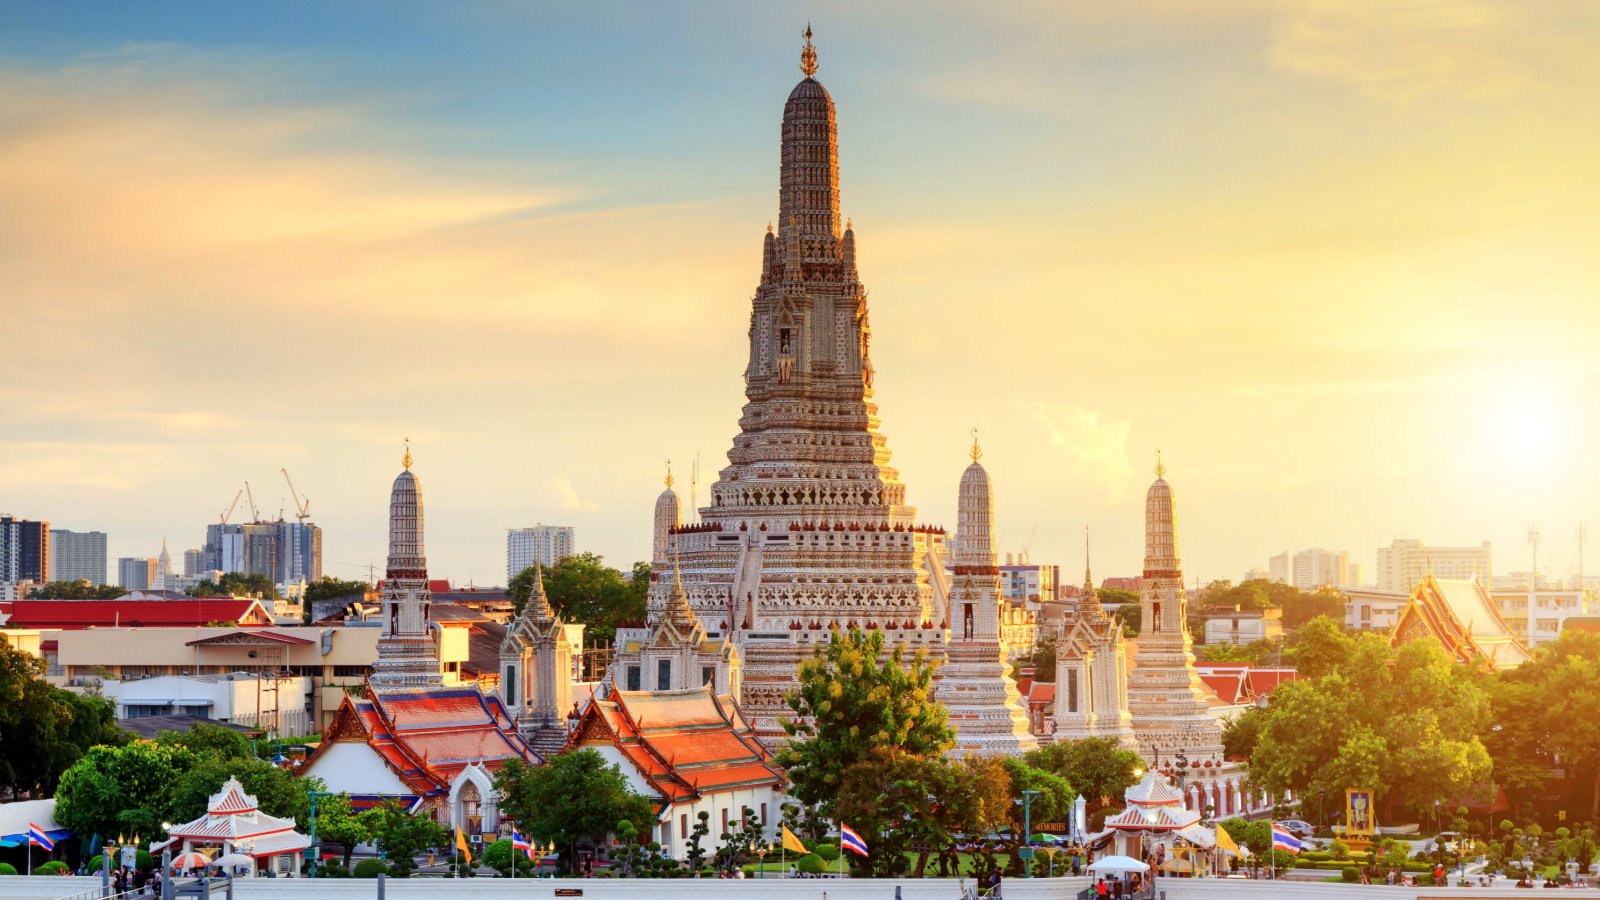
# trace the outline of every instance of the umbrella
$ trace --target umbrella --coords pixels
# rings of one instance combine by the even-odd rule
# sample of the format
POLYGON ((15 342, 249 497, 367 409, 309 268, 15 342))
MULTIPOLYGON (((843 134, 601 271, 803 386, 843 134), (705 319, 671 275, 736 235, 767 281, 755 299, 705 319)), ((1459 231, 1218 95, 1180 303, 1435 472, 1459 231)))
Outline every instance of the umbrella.
POLYGON ((1066 839, 1063 837, 1042 833, 1037 833, 1030 838, 1030 842, 1041 843, 1058 843, 1066 839))
POLYGON ((246 854, 238 853, 229 853, 214 860, 210 863, 217 866, 226 867, 254 865, 254 859, 246 854))
POLYGON ((1146 872, 1150 868, 1147 864, 1126 856, 1117 855, 1105 857, 1096 860, 1087 867, 1089 871, 1100 872, 1146 872))
POLYGON ((172 861, 172 865, 175 869, 182 870, 201 868, 211 864, 209 860, 203 853, 191 852, 178 855, 172 861))
POLYGON ((1177 856, 1173 856, 1164 861, 1159 868, 1164 871, 1178 873, 1193 872, 1195 869, 1195 864, 1190 860, 1177 856))

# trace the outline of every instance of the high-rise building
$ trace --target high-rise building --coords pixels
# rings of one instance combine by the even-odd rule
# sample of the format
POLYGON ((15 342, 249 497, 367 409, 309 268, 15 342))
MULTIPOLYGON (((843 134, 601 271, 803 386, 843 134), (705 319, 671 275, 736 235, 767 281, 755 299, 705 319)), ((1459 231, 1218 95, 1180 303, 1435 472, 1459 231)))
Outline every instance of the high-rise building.
POLYGON ((311 582, 322 578, 322 530, 314 524, 279 520, 274 522, 207 525, 206 545, 200 552, 198 571, 217 570, 224 572, 265 575, 278 585, 300 581, 311 582))
POLYGON ((1344 589, 1360 586, 1361 566, 1350 563, 1348 551, 1331 551, 1314 548, 1292 553, 1285 552, 1269 558, 1269 573, 1272 580, 1289 584, 1303 591, 1313 591, 1325 587, 1332 587, 1344 589))
POLYGON ((50 534, 50 566, 51 580, 70 582, 87 581, 95 586, 107 584, 107 535, 103 532, 78 532, 62 529, 51 529, 50 534))
POLYGON ((198 548, 192 548, 184 551, 183 558, 183 576, 188 577, 195 577, 204 571, 205 555, 203 550, 198 548))
POLYGON ((50 562, 50 530, 48 522, 24 520, 6 514, 0 516, 0 583, 16 583, 26 581, 41 585, 52 580, 50 562))
POLYGON ((1427 575, 1446 580, 1480 580, 1486 587, 1492 584, 1492 560, 1491 543, 1486 541, 1475 547, 1429 547, 1421 539, 1395 539, 1390 546, 1377 549, 1377 586, 1380 591, 1407 593, 1427 575))
POLYGON ((576 555, 575 544, 575 529, 570 526, 541 526, 529 528, 509 529, 507 539, 507 580, 512 579, 538 562, 541 566, 550 567, 565 559, 576 555))
POLYGON ((150 590, 154 585, 157 569, 157 558, 139 557, 137 558, 118 558, 118 585, 129 591, 138 590, 150 590))

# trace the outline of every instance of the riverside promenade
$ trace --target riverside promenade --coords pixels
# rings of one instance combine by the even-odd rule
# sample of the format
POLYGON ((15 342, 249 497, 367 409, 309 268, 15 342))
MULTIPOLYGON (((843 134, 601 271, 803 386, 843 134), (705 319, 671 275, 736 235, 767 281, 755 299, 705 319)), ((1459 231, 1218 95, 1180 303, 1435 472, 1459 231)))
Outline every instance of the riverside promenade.
MULTIPOLYGON (((962 884, 955 879, 585 879, 421 878, 385 880, 385 900, 568 900, 575 897, 584 900, 806 900, 895 900, 897 886, 901 900, 961 900, 962 884)), ((1228 879, 1174 879, 1160 879, 1156 894, 1175 900, 1280 900, 1340 900, 1344 898, 1392 898, 1396 900, 1429 900, 1433 898, 1475 897, 1481 900, 1523 900, 1541 892, 1506 888, 1438 888, 1228 879)), ((372 879, 257 879, 235 881, 235 900, 377 900, 378 884, 372 879)), ((90 900, 98 878, 47 876, 0 878, 0 900, 56 900, 76 895, 76 900, 90 900)), ((1003 900, 1069 900, 1093 882, 1087 878, 1025 879, 1007 879, 1003 886, 1003 900)), ((1555 897, 1600 898, 1600 889, 1561 889, 1555 897)))

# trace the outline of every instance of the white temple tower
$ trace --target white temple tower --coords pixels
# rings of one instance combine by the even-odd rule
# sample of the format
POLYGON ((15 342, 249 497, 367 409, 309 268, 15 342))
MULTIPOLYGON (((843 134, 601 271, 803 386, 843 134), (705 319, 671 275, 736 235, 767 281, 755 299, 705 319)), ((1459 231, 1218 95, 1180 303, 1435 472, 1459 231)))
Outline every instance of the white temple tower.
MULTIPOLYGON (((750 309, 744 407, 739 432, 697 522, 671 528, 686 598, 711 638, 731 634, 743 660, 742 709, 764 740, 781 739, 780 716, 798 664, 834 627, 881 630, 888 644, 926 650, 936 662, 944 657, 947 594, 942 529, 917 524, 881 433, 873 392, 867 295, 857 275, 854 230, 840 227, 836 112, 830 95, 815 78, 816 58, 808 34, 801 67, 805 76, 788 96, 782 115, 779 226, 764 237, 760 278, 750 309)), ((649 608, 664 609, 676 588, 665 568, 654 569, 649 608)))
POLYGON ((1054 710, 1054 741, 1068 741, 1089 738, 1110 738, 1133 750, 1135 745, 1128 695, 1127 646, 1120 626, 1107 615, 1099 602, 1090 570, 1087 530, 1085 536, 1085 581, 1074 613, 1063 621, 1057 639, 1056 670, 1056 696, 1054 710))
POLYGON ((412 459, 407 446, 403 470, 394 481, 391 497, 389 551, 381 606, 382 633, 378 643, 378 654, 369 681, 375 685, 392 686, 436 685, 442 683, 441 667, 430 621, 430 597, 423 542, 423 503, 420 482, 410 470, 412 459))
POLYGON ((935 699, 946 707, 957 738, 951 754, 980 753, 1016 754, 1036 747, 1016 684, 1009 678, 1000 639, 1000 579, 996 549, 993 493, 989 476, 979 461, 982 452, 975 437, 971 453, 972 461, 961 477, 949 609, 950 631, 945 664, 940 670, 935 699))
POLYGON ((572 707, 573 660, 566 625, 555 613, 549 603, 542 578, 542 568, 536 558, 531 597, 509 625, 500 649, 501 697, 530 745, 546 758, 564 748, 567 739, 566 716, 572 707))
POLYGON ((1141 593, 1141 623, 1132 670, 1128 677, 1129 706, 1140 751, 1166 757, 1181 751, 1198 764, 1202 760, 1222 762, 1221 728, 1207 704, 1207 693, 1195 669, 1192 640, 1186 628, 1187 598, 1182 584, 1172 488, 1164 479, 1165 468, 1157 458, 1156 479, 1147 492, 1146 515, 1146 550, 1141 593))
POLYGON ((174 582, 171 557, 168 548, 166 539, 164 538, 157 564, 155 576, 151 588, 158 591, 174 590, 174 582))

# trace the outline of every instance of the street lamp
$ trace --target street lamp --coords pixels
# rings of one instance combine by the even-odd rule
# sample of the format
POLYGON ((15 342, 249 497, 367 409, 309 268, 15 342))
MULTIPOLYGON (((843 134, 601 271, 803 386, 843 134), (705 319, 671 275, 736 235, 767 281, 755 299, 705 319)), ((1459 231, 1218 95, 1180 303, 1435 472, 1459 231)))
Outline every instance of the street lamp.
POLYGON ((1042 792, 1038 790, 1023 790, 1022 794, 1024 809, 1024 844, 1028 852, 1024 857, 1025 869, 1025 877, 1031 878, 1032 849, 1031 844, 1031 801, 1042 792))
POLYGON ((310 843, 306 849, 310 863, 310 877, 315 880, 317 873, 317 867, 320 862, 320 854, 317 849, 316 828, 316 820, 317 798, 321 796, 334 796, 333 792, 322 792, 308 791, 310 802, 310 843))

